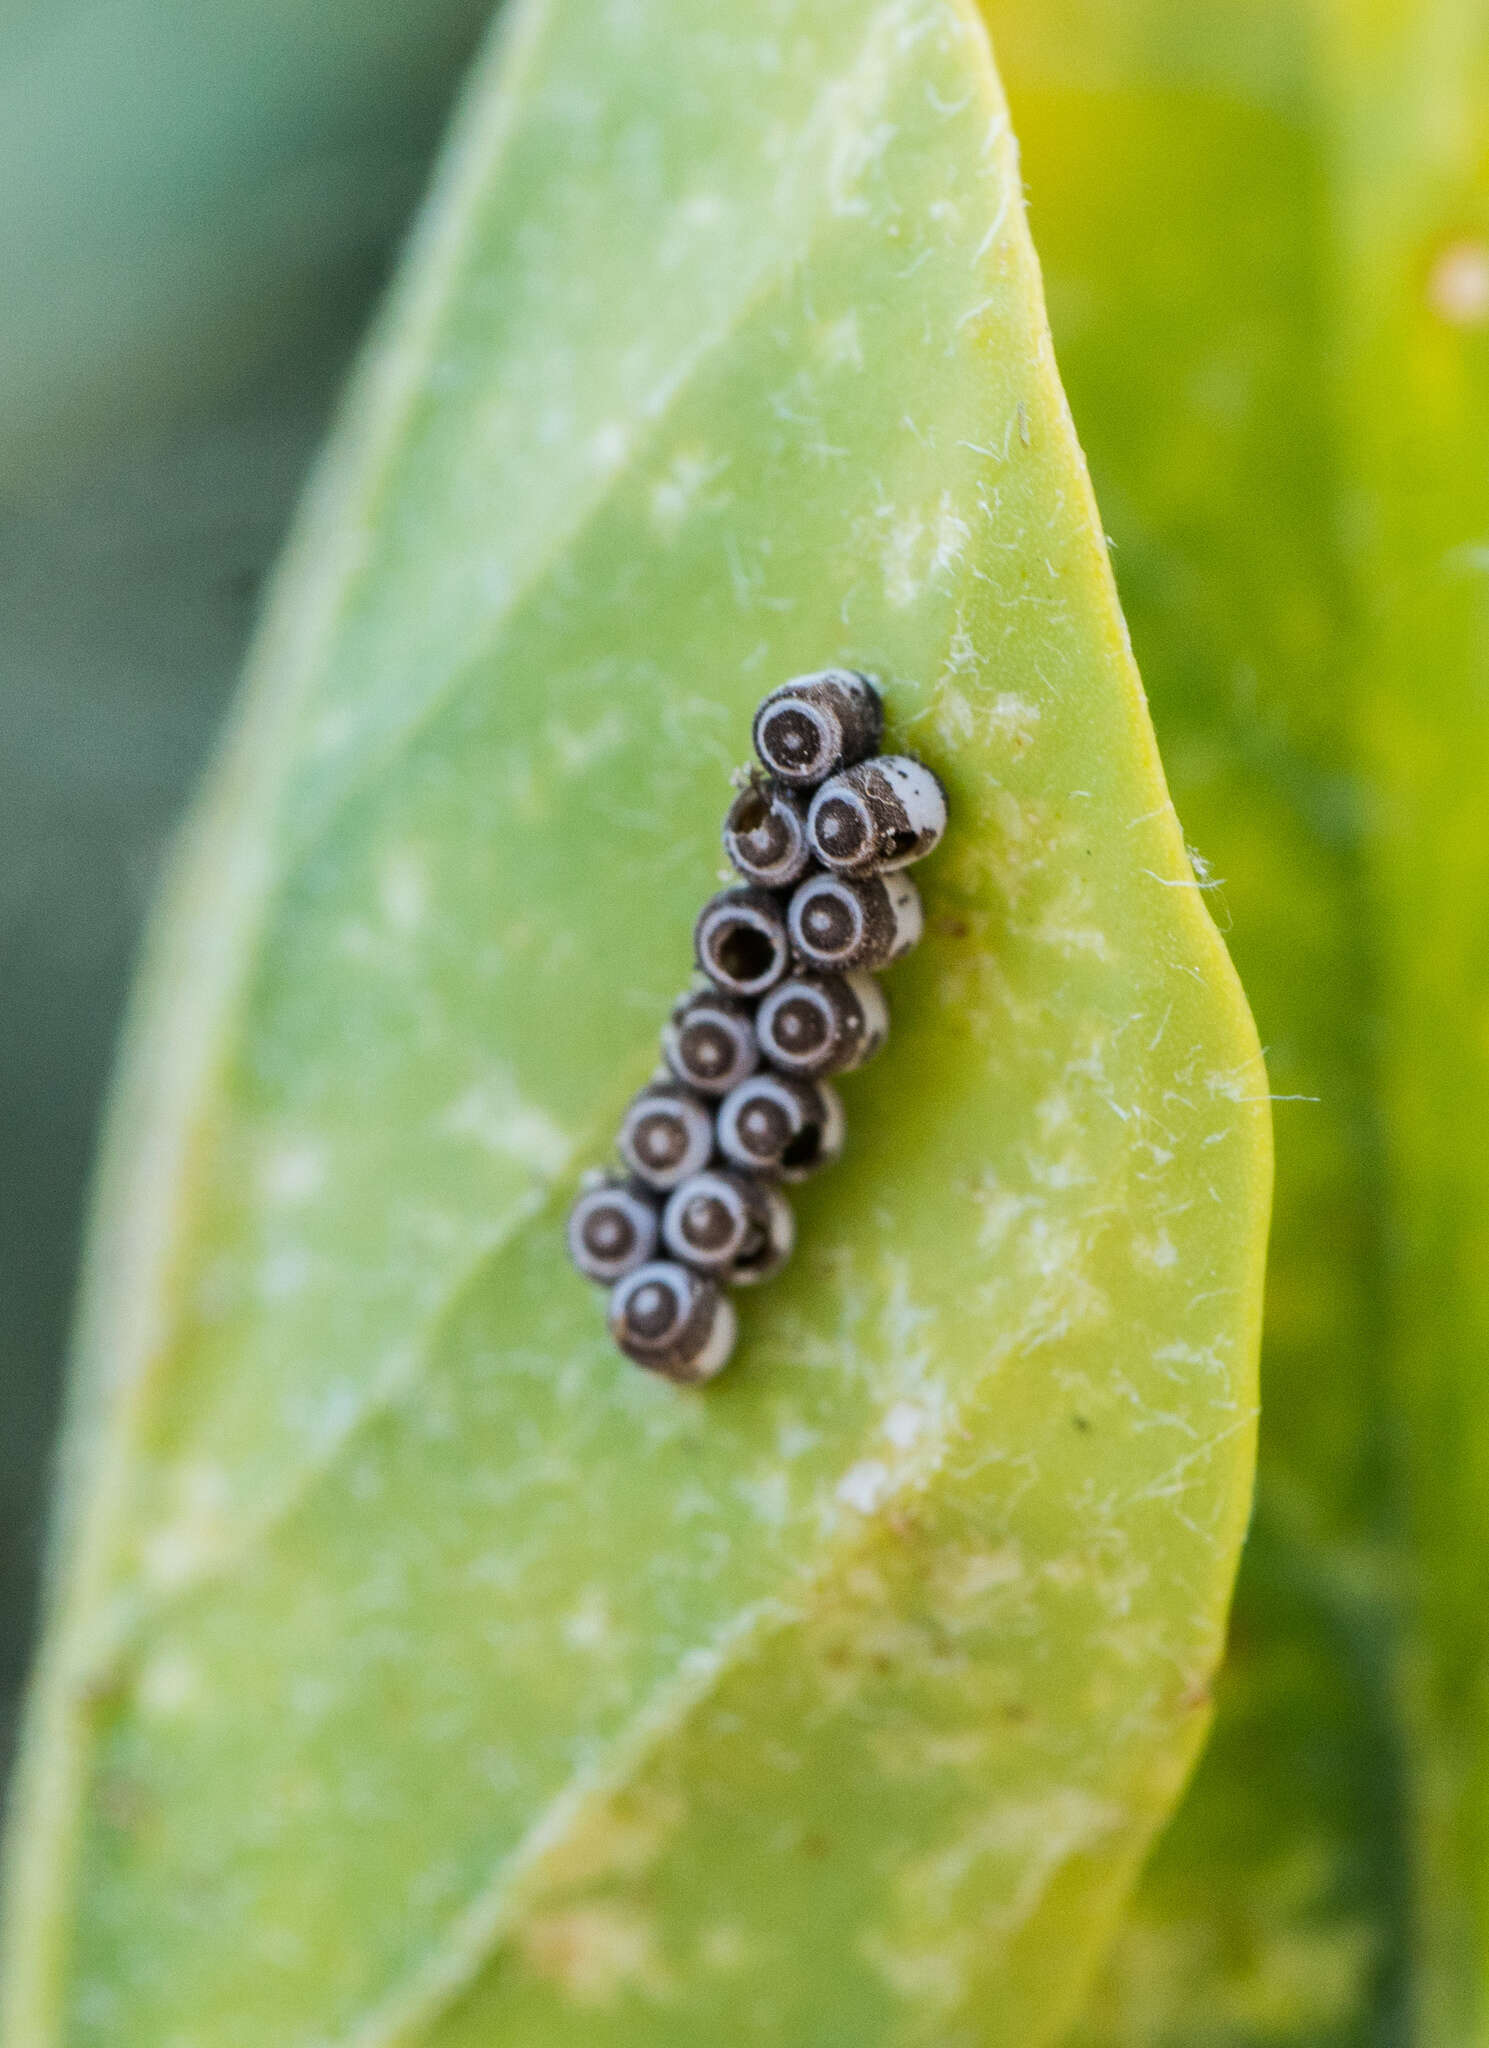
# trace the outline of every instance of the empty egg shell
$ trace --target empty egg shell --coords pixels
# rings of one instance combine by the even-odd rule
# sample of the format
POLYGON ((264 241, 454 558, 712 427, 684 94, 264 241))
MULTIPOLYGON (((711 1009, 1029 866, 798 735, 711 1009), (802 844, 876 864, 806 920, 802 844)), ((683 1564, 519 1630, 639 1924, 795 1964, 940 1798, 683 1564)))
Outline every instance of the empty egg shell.
POLYGON ((806 802, 804 796, 774 781, 755 776, 735 800, 726 818, 723 840, 727 856, 748 882, 770 888, 786 888, 799 879, 811 865, 812 857, 806 829, 806 802))
POLYGON ((695 925, 695 949, 699 966, 722 992, 739 997, 759 996, 781 979, 790 965, 790 946, 782 905, 767 890, 752 887, 728 889, 709 899, 695 925))

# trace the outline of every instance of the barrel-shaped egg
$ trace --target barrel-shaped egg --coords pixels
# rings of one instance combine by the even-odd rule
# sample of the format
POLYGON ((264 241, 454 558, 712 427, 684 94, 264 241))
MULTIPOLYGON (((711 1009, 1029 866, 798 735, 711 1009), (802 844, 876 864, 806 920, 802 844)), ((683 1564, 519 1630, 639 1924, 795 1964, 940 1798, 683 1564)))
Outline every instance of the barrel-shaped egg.
POLYGON ((807 801, 805 795, 778 782, 756 776, 738 794, 727 815, 722 838, 728 858, 749 883, 770 888, 787 888, 804 874, 813 861, 806 828, 807 801))
POLYGON ((680 1081, 706 1095, 723 1095, 758 1068, 759 1054, 750 1005, 711 989, 691 993, 679 999, 663 1032, 662 1049, 667 1065, 680 1081))
POLYGON ((829 1083, 762 1069, 730 1092, 720 1105, 716 1127, 719 1152, 733 1165, 757 1174, 776 1177, 788 1183, 800 1182, 840 1158, 845 1138, 845 1122, 841 1100, 829 1083))
POLYGON ((709 1168, 683 1182, 669 1197, 662 1218, 662 1236, 668 1254, 685 1264, 722 1279, 730 1279, 737 1265, 763 1245, 769 1220, 769 1207, 764 1183, 750 1175, 728 1168, 709 1168))
POLYGON ((752 738, 758 757, 772 775, 790 786, 811 788, 844 767, 875 753, 882 735, 883 709, 879 691, 865 675, 847 669, 829 669, 792 679, 767 695, 755 714, 752 738))
POLYGON ((854 968, 878 971, 890 966, 918 943, 924 926, 919 894, 913 882, 899 872, 861 877, 824 872, 801 882, 789 901, 787 916, 788 932, 797 955, 813 967, 839 971, 854 968))
POLYGON ((888 1010, 882 990, 871 975, 855 969, 846 974, 796 974, 775 988, 761 1005, 756 1018, 756 1034, 764 1057, 783 1072, 811 1077, 849 1071, 862 1065, 879 1051, 888 1034, 888 1010))
POLYGON ((808 833, 814 856, 828 868, 853 875, 900 869, 930 854, 943 835, 947 819, 946 795, 937 777, 921 763, 907 756, 883 756, 851 766, 822 785, 813 797, 808 814, 808 833))
POLYGON ((567 1244, 573 1263, 584 1276, 599 1283, 610 1285, 653 1257, 659 1240, 660 1218, 657 1201, 644 1187, 612 1175, 596 1174, 584 1185, 569 1214, 567 1244))
POLYGON ((694 1091, 679 1083, 659 1082, 642 1089, 627 1108, 618 1139, 618 1148, 628 1169, 651 1188, 667 1191, 707 1164, 714 1149, 714 1118, 708 1103, 694 1091))
POLYGON ((608 1311, 609 1333, 619 1349, 634 1362, 683 1384, 697 1384, 712 1378, 728 1360, 738 1330, 733 1307, 716 1281, 670 1260, 656 1260, 643 1265, 622 1279, 611 1292, 608 1311))

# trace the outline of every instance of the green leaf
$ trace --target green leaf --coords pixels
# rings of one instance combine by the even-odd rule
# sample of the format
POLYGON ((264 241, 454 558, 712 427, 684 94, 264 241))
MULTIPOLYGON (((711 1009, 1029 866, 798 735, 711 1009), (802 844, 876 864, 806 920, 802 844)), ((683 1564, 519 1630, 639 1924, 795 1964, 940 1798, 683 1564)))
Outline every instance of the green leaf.
POLYGON ((524 6, 476 78, 405 275, 369 352, 278 585, 234 732, 158 920, 121 1083, 90 1264, 59 1588, 10 1841, 6 2037, 32 2044, 552 2041, 1044 2039, 1061 2023, 1197 1747, 1248 1495, 1269 1122, 1256 1040, 1167 803, 1088 488, 1052 367, 1007 120, 979 21, 962 0, 784 0, 742 25, 684 0, 626 7, 524 6), (945 774, 954 826, 926 874, 927 942, 891 980, 892 1045, 849 1089, 850 1156, 803 1196, 794 1268, 747 1306, 739 1357, 718 1386, 688 1395, 621 1364, 562 1252, 563 1203, 652 1062, 755 699, 781 675, 843 658, 885 678, 893 732, 945 774))

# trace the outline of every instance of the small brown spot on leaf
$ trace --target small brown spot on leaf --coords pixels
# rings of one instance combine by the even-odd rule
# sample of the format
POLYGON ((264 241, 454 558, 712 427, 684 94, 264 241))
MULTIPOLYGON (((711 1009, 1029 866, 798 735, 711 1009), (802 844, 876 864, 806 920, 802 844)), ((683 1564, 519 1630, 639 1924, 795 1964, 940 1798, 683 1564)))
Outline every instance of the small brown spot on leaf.
POLYGON ((657 1952, 654 1932, 649 1917, 626 1904, 600 1902, 535 1917, 519 1930, 519 1941, 526 1963, 535 1974, 554 1984, 574 2005, 593 2008, 613 2006, 625 1991, 639 1991, 655 1999, 665 1996, 669 1985, 657 1952))

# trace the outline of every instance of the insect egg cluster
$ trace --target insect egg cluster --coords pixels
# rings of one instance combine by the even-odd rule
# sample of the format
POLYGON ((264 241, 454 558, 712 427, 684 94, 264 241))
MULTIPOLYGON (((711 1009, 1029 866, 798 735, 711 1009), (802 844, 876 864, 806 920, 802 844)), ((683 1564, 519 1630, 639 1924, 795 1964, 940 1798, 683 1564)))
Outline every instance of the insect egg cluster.
POLYGON ((876 686, 860 673, 834 669, 788 681, 763 699, 752 724, 757 762, 727 813, 723 844, 740 879, 704 904, 693 933, 700 980, 676 1003, 662 1035, 663 1067, 630 1103, 617 1138, 622 1170, 588 1175, 569 1217, 567 1243, 578 1271, 609 1289, 608 1323, 616 1346, 634 1362, 687 1385, 710 1379, 727 1362, 737 1331, 729 1289, 768 1280, 790 1256, 796 1231, 785 1189, 835 1161, 844 1145, 843 1108, 830 1078, 865 1064, 888 1037, 888 1006, 874 975, 905 955, 922 935, 921 899, 904 869, 934 849, 946 827, 946 800, 936 776, 911 757, 880 754, 884 711, 876 686))

